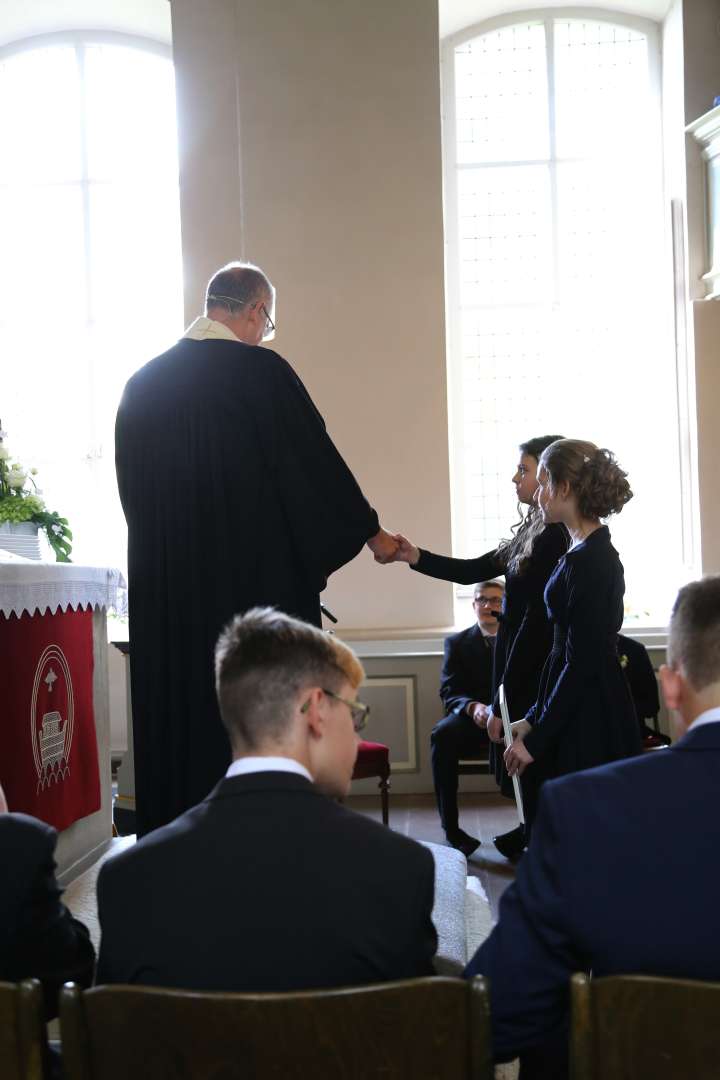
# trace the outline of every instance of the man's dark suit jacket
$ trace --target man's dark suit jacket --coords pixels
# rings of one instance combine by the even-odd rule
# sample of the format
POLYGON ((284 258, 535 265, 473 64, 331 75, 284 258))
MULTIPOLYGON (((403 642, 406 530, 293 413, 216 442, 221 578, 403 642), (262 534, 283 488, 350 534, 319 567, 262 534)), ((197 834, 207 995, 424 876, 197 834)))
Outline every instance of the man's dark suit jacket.
POLYGON ((645 647, 640 643, 618 633, 617 638, 618 653, 623 664, 623 656, 626 661, 623 665, 623 670, 629 685, 641 731, 645 733, 646 727, 644 721, 657 718, 660 708, 658 685, 652 663, 645 647))
POLYGON ((466 975, 485 974, 490 980, 491 1012, 496 1057, 504 1058, 546 1042, 560 1042, 567 1026, 570 974, 590 968, 595 976, 638 973, 712 980, 720 980, 720 934, 716 933, 720 906, 720 816, 715 812, 720 781, 720 721, 696 728, 668 749, 568 776, 544 785, 531 844, 520 865, 517 878, 501 898, 499 923, 469 964, 466 975))
POLYGON ((492 697, 493 639, 485 637, 476 623, 467 629, 448 636, 444 644, 444 658, 441 676, 440 695, 448 714, 455 712, 464 712, 468 704, 472 701, 490 705, 492 697))
POLYGON ((97 886, 102 935, 97 983, 133 983, 200 990, 279 991, 340 986, 431 974, 437 936, 431 918, 434 890, 434 863, 429 850, 330 800, 300 775, 270 771, 223 779, 205 801, 103 865, 97 886))
POLYGON ((86 927, 72 916, 60 901, 61 891, 56 881, 54 854, 57 836, 56 831, 41 821, 20 813, 0 813, 0 981, 16 981, 30 977, 38 978, 43 985, 47 1018, 57 1014, 57 997, 60 986, 69 979, 87 987, 92 979, 95 955, 86 927))

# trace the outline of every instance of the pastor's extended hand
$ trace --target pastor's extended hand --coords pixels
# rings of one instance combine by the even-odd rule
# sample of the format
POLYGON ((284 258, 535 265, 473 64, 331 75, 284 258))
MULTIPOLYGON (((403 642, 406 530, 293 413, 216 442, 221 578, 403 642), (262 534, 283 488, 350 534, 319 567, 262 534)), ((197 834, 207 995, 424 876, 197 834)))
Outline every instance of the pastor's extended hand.
POLYGON ((404 535, 397 533, 393 536, 397 544, 397 550, 392 561, 404 561, 411 565, 415 565, 418 561, 420 557, 420 550, 408 539, 404 535))
POLYGON ((380 528, 378 532, 367 541, 367 545, 373 553, 375 561, 381 564, 386 564, 395 561, 396 554, 398 549, 398 543, 395 537, 384 529, 380 528))
POLYGON ((505 750, 504 757, 505 766, 510 777, 516 774, 519 776, 523 773, 526 767, 534 761, 533 757, 525 747, 523 739, 516 736, 510 746, 505 750))

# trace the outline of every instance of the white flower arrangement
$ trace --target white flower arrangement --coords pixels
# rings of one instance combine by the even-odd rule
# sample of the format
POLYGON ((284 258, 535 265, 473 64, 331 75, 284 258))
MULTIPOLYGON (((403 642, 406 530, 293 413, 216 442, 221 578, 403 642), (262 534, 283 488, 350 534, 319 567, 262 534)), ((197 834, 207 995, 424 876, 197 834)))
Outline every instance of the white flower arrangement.
POLYGON ((0 525, 32 522, 44 531, 58 562, 70 562, 72 534, 67 519, 62 517, 55 511, 48 511, 34 477, 37 473, 36 469, 27 470, 20 462, 12 460, 12 456, 4 441, 8 434, 0 428, 0 525))

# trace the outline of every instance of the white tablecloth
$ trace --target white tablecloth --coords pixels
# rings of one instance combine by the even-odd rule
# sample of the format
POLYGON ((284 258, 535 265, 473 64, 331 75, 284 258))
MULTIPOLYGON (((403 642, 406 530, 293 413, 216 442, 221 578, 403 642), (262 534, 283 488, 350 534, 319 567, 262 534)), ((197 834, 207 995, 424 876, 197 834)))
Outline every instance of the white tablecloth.
POLYGON ((25 612, 31 614, 92 608, 110 609, 125 612, 126 583, 120 570, 111 568, 28 560, 0 551, 0 613, 6 616, 14 614, 19 617, 25 612))

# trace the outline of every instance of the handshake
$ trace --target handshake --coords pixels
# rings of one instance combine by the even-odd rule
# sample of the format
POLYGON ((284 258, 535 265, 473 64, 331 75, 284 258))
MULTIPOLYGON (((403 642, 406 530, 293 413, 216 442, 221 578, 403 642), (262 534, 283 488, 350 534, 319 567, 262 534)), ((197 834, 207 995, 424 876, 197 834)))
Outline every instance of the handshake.
POLYGON ((392 534, 381 527, 378 532, 366 542, 372 552, 376 562, 384 565, 399 561, 406 562, 413 565, 419 560, 420 554, 419 549, 409 540, 401 534, 392 534))

